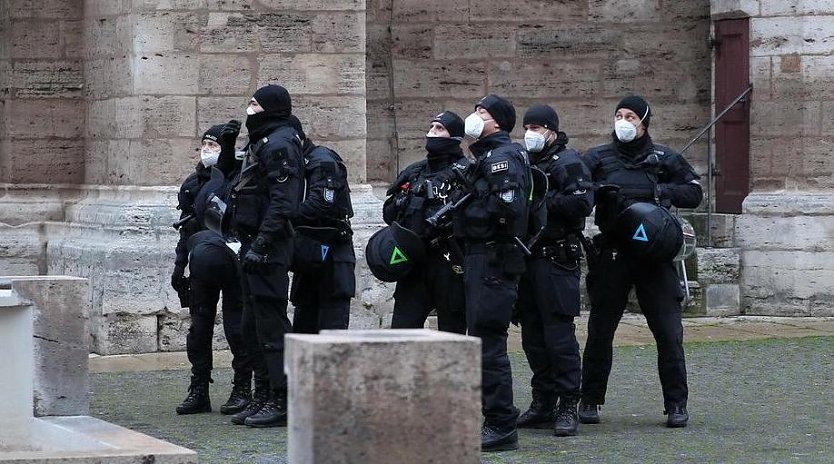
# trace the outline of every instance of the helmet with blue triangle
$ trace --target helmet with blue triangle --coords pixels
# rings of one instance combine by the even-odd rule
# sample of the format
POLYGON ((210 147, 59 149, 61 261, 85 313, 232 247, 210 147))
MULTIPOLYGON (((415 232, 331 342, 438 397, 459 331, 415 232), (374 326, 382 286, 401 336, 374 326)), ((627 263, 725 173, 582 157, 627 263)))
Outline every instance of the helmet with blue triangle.
POLYGON ((658 261, 672 261, 678 254, 683 244, 683 233, 680 221, 667 209, 651 203, 637 202, 624 209, 617 217, 612 231, 615 245, 619 251, 635 257, 658 261))

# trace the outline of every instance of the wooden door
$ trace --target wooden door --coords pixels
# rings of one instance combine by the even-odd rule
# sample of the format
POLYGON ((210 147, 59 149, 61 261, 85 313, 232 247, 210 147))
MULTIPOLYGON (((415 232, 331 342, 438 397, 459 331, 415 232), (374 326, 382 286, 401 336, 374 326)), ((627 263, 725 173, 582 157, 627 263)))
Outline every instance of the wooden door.
MULTIPOLYGON (((751 93, 736 105, 715 125, 715 167, 713 171, 715 186, 715 211, 719 213, 741 213, 742 202, 749 192, 750 112, 751 93)), ((721 111, 749 87, 749 18, 721 20, 715 22, 715 103, 716 113, 721 111)))

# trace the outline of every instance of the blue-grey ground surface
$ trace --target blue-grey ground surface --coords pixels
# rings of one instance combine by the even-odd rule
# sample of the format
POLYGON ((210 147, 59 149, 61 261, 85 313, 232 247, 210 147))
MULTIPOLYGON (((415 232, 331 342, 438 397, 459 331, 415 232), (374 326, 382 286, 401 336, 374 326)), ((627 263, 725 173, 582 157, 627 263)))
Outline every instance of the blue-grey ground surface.
MULTIPOLYGON (((690 425, 684 429, 668 429, 663 426, 662 403, 657 373, 654 345, 616 348, 607 402, 602 411, 602 424, 581 426, 578 437, 556 438, 547 431, 521 431, 519 451, 482 455, 484 463, 549 463, 554 462, 621 463, 724 462, 743 463, 834 462, 834 446, 831 438, 834 431, 834 373, 834 337, 805 337, 801 338, 697 343, 686 344, 690 391, 690 425)), ((253 429, 229 424, 228 418, 216 412, 228 395, 230 369, 217 369, 212 387, 213 413, 178 417, 173 409, 184 398, 188 382, 187 370, 91 374, 92 415, 195 450, 203 463, 286 463, 286 429, 253 429)), ((517 407, 524 409, 530 402, 529 372, 523 353, 512 353, 517 407)))

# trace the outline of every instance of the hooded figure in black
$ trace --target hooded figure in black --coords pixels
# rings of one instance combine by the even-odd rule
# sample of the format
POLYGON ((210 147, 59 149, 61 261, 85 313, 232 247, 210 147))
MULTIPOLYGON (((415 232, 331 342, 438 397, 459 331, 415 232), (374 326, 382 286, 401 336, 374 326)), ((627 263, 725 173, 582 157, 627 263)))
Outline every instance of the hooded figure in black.
POLYGON ((530 247, 532 255, 527 261, 527 268, 519 283, 519 298, 517 306, 522 332, 522 344, 533 374, 531 382, 533 400, 528 410, 519 417, 518 426, 524 428, 553 428, 557 436, 575 435, 577 430, 577 406, 580 390, 580 353, 575 334, 574 318, 580 314, 580 281, 581 235, 587 217, 593 209, 593 195, 590 183, 590 174, 576 150, 567 148, 568 136, 559 130, 559 119, 555 110, 546 104, 530 108, 524 116, 525 142, 531 164, 546 175, 548 188, 541 198, 534 198, 530 247))
POLYGON ((193 173, 184 181, 178 197, 181 214, 180 237, 176 250, 175 270, 172 276, 172 285, 179 293, 188 293, 191 322, 186 341, 188 358, 192 365, 192 376, 188 397, 176 408, 177 414, 189 414, 212 411, 208 388, 213 367, 212 344, 217 306, 221 291, 223 295, 223 323, 225 335, 233 356, 232 365, 234 371, 233 388, 229 399, 220 409, 223 414, 237 413, 248 404, 251 393, 252 369, 243 343, 241 327, 242 305, 239 270, 236 257, 223 238, 205 228, 202 215, 205 198, 213 193, 222 195, 230 180, 239 169, 240 162, 235 160, 235 143, 241 124, 233 119, 230 123, 212 126, 202 137, 201 158, 193 173), (189 278, 183 277, 186 265, 189 269, 189 278))
POLYGON ((287 384, 283 368, 284 352, 284 335, 292 330, 287 314, 289 275, 293 246, 291 221, 297 216, 303 196, 304 166, 300 137, 290 123, 292 108, 290 96, 285 88, 277 85, 268 85, 258 89, 248 104, 246 126, 249 132, 249 142, 240 175, 230 194, 231 224, 241 243, 239 256, 243 274, 242 284, 244 299, 243 330, 248 352, 252 355, 256 381, 253 400, 246 409, 231 417, 232 423, 260 427, 286 425, 287 384), (269 386, 257 379, 269 377, 269 386))
POLYGON ((468 334, 482 339, 482 407, 485 418, 481 434, 482 451, 514 450, 519 446, 516 425, 518 410, 513 404, 512 375, 507 350, 508 331, 517 297, 518 284, 525 267, 523 242, 529 233, 529 198, 532 186, 530 169, 526 150, 511 140, 509 133, 515 125, 515 109, 509 101, 494 95, 488 95, 481 100, 465 121, 465 134, 477 141, 468 147, 476 159, 466 176, 472 193, 471 201, 456 211, 455 233, 465 240, 464 277, 468 334))
POLYGON ((411 230, 422 238, 426 251, 426 260, 416 269, 397 282, 394 297, 395 301, 391 328, 422 328, 431 311, 436 311, 439 330, 458 333, 466 333, 463 275, 462 243, 453 237, 451 220, 445 220, 433 227, 425 221, 448 203, 459 197, 465 189, 462 174, 471 163, 464 155, 460 145, 464 135, 463 119, 451 111, 444 111, 431 120, 425 146, 427 153, 426 158, 405 168, 389 187, 383 209, 384 220, 389 224, 395 221, 402 226, 411 230))
POLYGON ((324 146, 317 146, 304 134, 300 121, 291 115, 291 123, 302 139, 305 165, 306 195, 293 222, 296 231, 293 261, 293 276, 290 299, 294 306, 293 332, 314 334, 324 329, 343 330, 349 327, 350 302, 355 293, 355 257, 350 219, 353 215, 346 167, 340 156, 334 151, 324 146))
MULTIPOLYGON (((681 318, 682 287, 672 259, 661 261, 634 254, 627 249, 617 249, 614 237, 620 235, 617 218, 624 209, 638 201, 663 207, 696 208, 703 198, 698 176, 684 158, 672 149, 654 143, 647 130, 653 113, 648 104, 642 97, 630 96, 623 99, 615 109, 613 142, 590 149, 583 158, 597 186, 595 221, 602 233, 594 237, 594 255, 588 257, 589 272, 587 282, 591 305, 587 342, 584 350, 579 418, 582 423, 596 423, 600 421, 599 408, 605 401, 608 377, 612 366, 612 343, 616 329, 625 309, 629 292, 634 286, 641 309, 656 340, 658 356, 658 367, 668 427, 686 427, 688 419, 687 405, 688 391, 681 318)), ((645 238, 635 235, 636 240, 645 238)))

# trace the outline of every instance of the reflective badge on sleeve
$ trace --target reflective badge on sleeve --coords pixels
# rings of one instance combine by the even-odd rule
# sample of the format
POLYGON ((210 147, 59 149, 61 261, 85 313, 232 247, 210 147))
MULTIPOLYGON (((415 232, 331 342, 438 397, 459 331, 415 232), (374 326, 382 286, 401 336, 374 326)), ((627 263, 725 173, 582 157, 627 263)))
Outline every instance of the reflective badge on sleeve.
POLYGON ((329 203, 333 203, 335 198, 335 190, 326 188, 324 190, 324 199, 329 203))
POLYGON ((508 170, 509 166, 509 165, 508 161, 502 161, 494 163, 490 164, 490 169, 491 173, 494 173, 508 170))
POLYGON ((510 203, 513 201, 514 197, 514 191, 512 190, 504 190, 506 191, 502 191, 500 195, 501 199, 505 202, 510 203))

